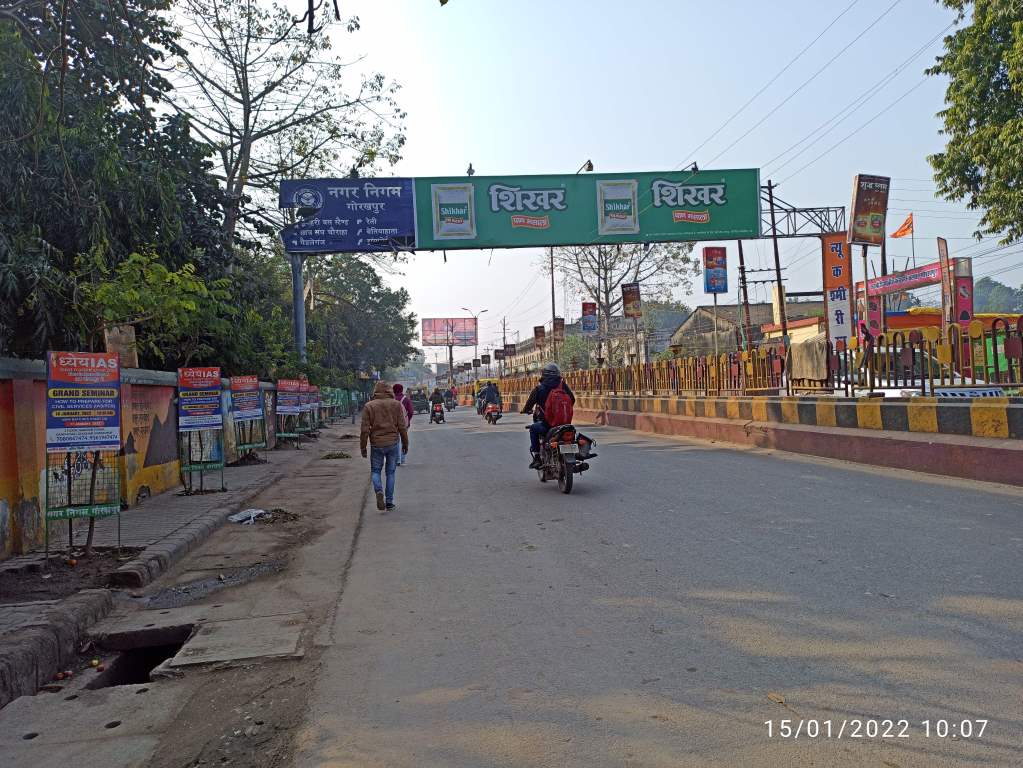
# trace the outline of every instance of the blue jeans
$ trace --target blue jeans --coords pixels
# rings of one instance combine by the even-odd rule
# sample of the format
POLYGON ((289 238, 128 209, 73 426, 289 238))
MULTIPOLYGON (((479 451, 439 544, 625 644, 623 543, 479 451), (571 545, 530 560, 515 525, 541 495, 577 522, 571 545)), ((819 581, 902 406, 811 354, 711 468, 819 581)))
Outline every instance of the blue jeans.
POLYGON ((540 442, 549 430, 549 426, 543 421, 535 421, 529 427, 531 447, 533 453, 540 453, 540 442))
POLYGON ((375 493, 384 490, 382 482, 381 471, 385 471, 386 481, 385 504, 393 504, 395 484, 395 473, 401 452, 401 444, 400 440, 393 445, 385 448, 372 447, 370 455, 371 467, 371 479, 375 493))

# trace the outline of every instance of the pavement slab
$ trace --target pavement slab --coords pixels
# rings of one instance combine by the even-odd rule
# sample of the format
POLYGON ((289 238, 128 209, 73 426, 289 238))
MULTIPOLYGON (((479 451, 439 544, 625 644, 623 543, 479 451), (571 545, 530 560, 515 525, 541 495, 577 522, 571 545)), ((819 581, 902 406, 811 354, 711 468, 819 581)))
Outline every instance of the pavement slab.
POLYGON ((302 613, 289 613, 280 615, 206 622, 169 662, 170 667, 184 667, 202 664, 285 657, 297 658, 303 655, 298 643, 307 617, 302 613))

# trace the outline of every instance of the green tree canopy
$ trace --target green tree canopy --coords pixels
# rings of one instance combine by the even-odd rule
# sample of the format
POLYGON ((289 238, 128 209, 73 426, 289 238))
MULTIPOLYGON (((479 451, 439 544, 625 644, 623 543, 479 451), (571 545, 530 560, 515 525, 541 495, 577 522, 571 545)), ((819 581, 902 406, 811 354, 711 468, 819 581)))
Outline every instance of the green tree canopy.
POLYGON ((1023 4, 1017 0, 943 0, 944 5, 959 12, 961 20, 969 16, 971 23, 945 38, 945 52, 928 72, 949 77, 944 109, 939 114, 943 122, 943 132, 948 138, 945 150, 930 157, 939 193, 952 200, 966 201, 969 208, 984 211, 980 224, 982 233, 1002 234, 1006 243, 1023 236, 1023 4))

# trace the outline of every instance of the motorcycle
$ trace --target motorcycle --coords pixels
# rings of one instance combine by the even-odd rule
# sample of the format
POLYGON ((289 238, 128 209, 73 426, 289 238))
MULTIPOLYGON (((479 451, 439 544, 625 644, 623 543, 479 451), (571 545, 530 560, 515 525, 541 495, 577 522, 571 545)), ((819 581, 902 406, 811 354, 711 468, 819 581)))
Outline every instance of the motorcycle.
POLYGON ((569 424, 550 429, 542 441, 540 454, 541 466, 537 471, 540 481, 545 483, 556 478, 560 492, 567 494, 571 494, 575 475, 583 473, 590 468, 588 461, 598 455, 593 450, 596 444, 593 440, 578 432, 573 425, 569 424))
POLYGON ((432 405, 429 422, 432 423, 444 423, 445 421, 444 406, 440 403, 435 403, 432 405))
POLYGON ((490 403, 485 406, 484 414, 484 418, 490 425, 497 425, 498 420, 503 416, 501 406, 495 403, 490 403))
POLYGON ((445 398, 444 406, 447 411, 451 411, 455 409, 456 405, 454 398, 445 398))

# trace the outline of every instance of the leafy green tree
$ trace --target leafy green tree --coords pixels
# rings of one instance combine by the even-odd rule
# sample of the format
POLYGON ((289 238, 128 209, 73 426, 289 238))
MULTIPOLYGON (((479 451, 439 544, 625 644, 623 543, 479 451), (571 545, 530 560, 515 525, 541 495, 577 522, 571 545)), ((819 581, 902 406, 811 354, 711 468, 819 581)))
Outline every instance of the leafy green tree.
POLYGON ((1023 312, 1023 286, 1016 290, 989 277, 983 277, 975 282, 974 293, 975 311, 987 313, 1012 313, 1023 312))
POLYGON ((558 346, 558 354, 556 362, 564 372, 576 368, 583 370, 589 369, 591 364, 590 355, 595 350, 596 344, 585 336, 577 334, 568 334, 558 346))
POLYGON ((1003 234, 1003 242, 1009 242, 1023 236, 1023 4, 1016 0, 942 0, 944 5, 957 11, 961 21, 969 15, 971 23, 945 38, 945 52, 927 72, 948 77, 944 109, 940 113, 948 140, 944 151, 930 157, 939 193, 952 200, 967 201, 968 208, 983 211, 980 226, 981 233, 1003 234))

